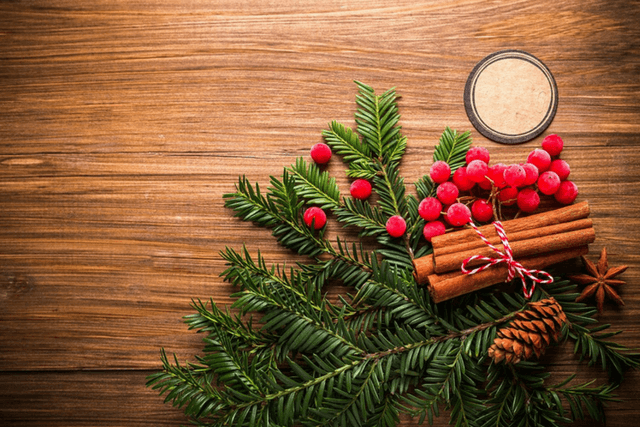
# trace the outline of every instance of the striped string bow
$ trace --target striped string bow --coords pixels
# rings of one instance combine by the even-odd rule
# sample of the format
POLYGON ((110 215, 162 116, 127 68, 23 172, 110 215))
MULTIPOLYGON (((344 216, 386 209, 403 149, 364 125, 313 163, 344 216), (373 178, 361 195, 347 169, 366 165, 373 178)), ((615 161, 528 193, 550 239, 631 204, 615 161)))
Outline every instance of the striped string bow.
POLYGON ((520 277, 525 298, 529 299, 535 290, 536 284, 548 284, 553 282, 553 277, 548 273, 544 271, 524 268, 520 263, 514 260, 512 251, 505 231, 500 221, 492 222, 504 248, 504 252, 492 245, 489 241, 475 225, 471 220, 469 224, 479 236, 499 257, 494 258, 477 255, 472 256, 463 261, 461 268, 462 272, 467 275, 471 275, 479 272, 499 263, 506 263, 508 270, 508 275, 505 282, 509 282, 514 279, 516 275, 520 277), (477 260, 484 261, 487 263, 472 270, 467 269, 468 264, 477 260), (527 287, 526 277, 531 279, 532 283, 531 287, 527 287))

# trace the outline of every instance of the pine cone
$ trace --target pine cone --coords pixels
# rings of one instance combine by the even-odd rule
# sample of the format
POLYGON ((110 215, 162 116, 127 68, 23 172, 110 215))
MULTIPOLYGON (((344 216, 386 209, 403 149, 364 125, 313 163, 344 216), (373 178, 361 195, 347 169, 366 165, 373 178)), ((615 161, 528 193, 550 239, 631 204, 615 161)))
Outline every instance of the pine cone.
POLYGON ((547 346, 559 339, 562 326, 567 320, 561 307, 552 296, 540 301, 528 304, 529 309, 516 314, 510 325, 499 330, 493 344, 488 350, 488 354, 497 363, 503 361, 514 364, 531 358, 534 354, 539 358, 544 352, 547 346))

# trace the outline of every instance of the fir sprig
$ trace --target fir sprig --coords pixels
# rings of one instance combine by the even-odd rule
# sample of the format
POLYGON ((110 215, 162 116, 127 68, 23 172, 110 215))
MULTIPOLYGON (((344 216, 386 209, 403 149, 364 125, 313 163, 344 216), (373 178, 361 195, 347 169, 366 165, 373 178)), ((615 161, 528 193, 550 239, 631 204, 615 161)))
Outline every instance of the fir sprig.
MULTIPOLYGON (((608 331, 609 325, 599 325, 595 310, 576 301, 576 285, 558 276, 552 285, 537 288, 533 301, 553 296, 565 312, 569 323, 562 328, 562 337, 573 342, 576 358, 610 373, 608 384, 571 384, 572 377, 556 385, 548 385, 549 373, 539 361, 524 361, 514 365, 490 363, 487 354, 499 328, 528 306, 522 295, 488 289, 435 305, 426 288, 418 287, 413 276, 413 258, 430 253, 433 248, 421 237, 424 221, 418 214, 419 200, 434 195, 437 187, 426 175, 415 183, 416 194, 408 194, 399 166, 408 144, 399 124, 398 96, 393 88, 378 96, 370 86, 357 82, 356 131, 334 121, 322 134, 327 144, 348 164, 347 177, 369 179, 378 196, 376 203, 341 196, 338 184, 327 172, 300 158, 279 176, 272 176, 266 191, 240 176, 235 192, 224 195, 225 205, 240 219, 271 230, 278 243, 308 259, 290 266, 268 265, 260 253, 226 248, 220 254, 227 264, 222 276, 236 287, 232 309, 222 309, 213 302, 192 301, 195 313, 184 317, 188 327, 203 334, 203 354, 183 365, 161 353, 162 371, 149 376, 147 385, 165 395, 165 401, 182 408, 192 424, 203 426, 254 427, 333 426, 391 427, 397 425, 403 412, 430 423, 447 408, 452 426, 558 426, 586 416, 602 420, 605 403, 615 399, 613 392, 626 370, 640 367, 640 356, 611 340, 617 333, 608 331), (302 221, 303 210, 313 204, 332 213, 337 223, 358 229, 360 237, 374 238, 378 245, 371 250, 361 242, 349 242, 339 236, 328 240, 324 230, 315 231, 302 221), (403 238, 393 238, 385 231, 386 220, 396 214, 406 219, 407 232, 403 238), (351 289, 348 294, 328 299, 326 286, 337 281, 351 289)), ((446 128, 434 150, 434 159, 448 162, 453 172, 463 164, 471 142, 470 135, 446 128)))

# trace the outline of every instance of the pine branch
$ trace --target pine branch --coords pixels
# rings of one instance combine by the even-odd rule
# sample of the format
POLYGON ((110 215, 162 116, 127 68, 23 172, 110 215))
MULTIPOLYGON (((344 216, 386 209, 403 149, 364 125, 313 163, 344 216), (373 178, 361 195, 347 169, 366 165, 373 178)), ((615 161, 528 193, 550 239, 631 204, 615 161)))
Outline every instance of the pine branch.
POLYGON ((619 386, 615 384, 608 384, 597 386, 593 386, 595 380, 569 387, 565 386, 577 376, 573 374, 560 383, 548 388, 548 394, 558 410, 560 414, 564 414, 564 410, 560 396, 569 404, 571 419, 575 421, 585 419, 584 408, 593 420, 600 421, 604 421, 604 407, 608 401, 619 401, 613 391, 619 386))
POLYGON ((464 425, 466 426, 475 425, 475 420, 482 404, 478 398, 477 385, 485 379, 474 364, 468 361, 460 341, 447 341, 449 345, 433 357, 425 374, 425 383, 412 394, 407 395, 405 401, 411 406, 404 409, 413 417, 418 416, 420 425, 426 417, 431 425, 433 421, 433 417, 439 415, 438 404, 444 404, 451 409, 451 424, 458 426, 464 425))
POLYGON ((372 307, 385 307, 387 326, 391 323, 392 318, 402 322, 406 325, 418 328, 429 328, 432 334, 441 334, 447 331, 436 325, 441 321, 433 312, 429 296, 425 289, 416 287, 412 279, 403 276, 391 265, 387 261, 383 261, 379 266, 376 262, 372 264, 373 270, 371 277, 359 290, 354 299, 354 306, 364 303, 372 307))
POLYGON ((322 231, 317 238, 308 227, 301 225, 300 212, 303 202, 298 198, 294 188, 295 183, 285 170, 282 181, 271 176, 271 187, 266 197, 260 193, 259 184, 255 185, 255 190, 245 177, 241 177, 234 193, 224 195, 225 201, 225 206, 235 211, 235 215, 245 221, 251 221, 263 227, 273 228, 272 234, 277 237, 279 243, 303 255, 314 257, 324 252, 326 244, 322 239, 322 231))
POLYGON ((172 402, 173 406, 184 408, 185 415, 192 417, 206 417, 213 413, 227 411, 232 404, 225 396, 211 387, 209 382, 196 377, 191 369, 181 366, 174 355, 174 366, 168 360, 164 348, 161 352, 161 359, 164 371, 148 376, 146 386, 158 391, 161 395, 166 393, 165 403, 172 402))
POLYGON ((450 167, 452 173, 466 163, 466 155, 472 143, 471 135, 469 131, 459 134, 456 130, 452 130, 447 126, 440 138, 439 143, 435 148, 433 159, 434 161, 445 161, 450 167))
POLYGON ((294 188, 299 196, 303 198, 308 204, 317 205, 323 209, 335 209, 340 207, 340 192, 334 178, 330 178, 328 172, 322 172, 314 163, 307 165, 303 158, 298 158, 293 166, 287 169, 290 174, 295 177, 296 184, 294 188))
POLYGON ((312 229, 301 222, 301 209, 304 202, 299 198, 295 188, 295 178, 285 169, 281 180, 272 176, 270 180, 272 185, 266 198, 260 194, 257 183, 255 191, 244 176, 236 187, 237 192, 225 195, 225 206, 233 209, 240 218, 246 221, 253 221, 264 227, 273 227, 272 233, 278 240, 280 244, 300 254, 314 258, 324 253, 328 254, 340 260, 368 271, 370 267, 363 258, 362 262, 347 251, 342 249, 338 240, 339 247, 337 251, 330 242, 323 238, 324 230, 314 233, 312 229))
POLYGON ((425 175, 418 181, 414 183, 418 195, 421 200, 428 197, 435 197, 436 193, 437 187, 428 175, 425 175))
POLYGON ((288 277, 284 272, 281 273, 275 265, 270 268, 266 268, 266 262, 258 251, 256 264, 245 247, 243 247, 243 255, 242 255, 229 248, 219 254, 227 261, 227 269, 221 275, 227 281, 239 286, 243 285, 248 274, 254 281, 260 281, 262 285, 268 286, 275 291, 284 288, 289 292, 295 293, 299 298, 303 299, 316 310, 322 310, 323 299, 320 291, 320 287, 315 286, 308 281, 308 276, 303 274, 299 271, 291 269, 288 277))
POLYGON ((357 135, 349 128, 333 120, 329 125, 329 130, 324 130, 322 133, 326 141, 333 151, 344 158, 344 161, 350 164, 354 163, 372 164, 371 150, 368 144, 361 142, 357 135))
POLYGON ((563 416, 554 405, 544 384, 550 375, 537 363, 523 361, 516 365, 490 364, 488 374, 488 383, 486 387, 490 396, 484 409, 478 416, 478 424, 484 427, 495 426, 531 426, 546 425, 559 427, 565 423, 572 421, 563 416))
POLYGON ((339 320, 335 323, 330 309, 325 308, 329 303, 325 300, 322 307, 315 306, 293 289, 285 287, 275 290, 261 282, 255 282, 249 275, 243 275, 244 289, 233 296, 237 298, 232 307, 240 309, 242 314, 252 311, 264 313, 262 329, 275 334, 279 336, 276 348, 279 360, 289 352, 316 353, 325 356, 330 353, 340 357, 363 353, 362 349, 349 339, 349 334, 345 334, 345 329, 339 320))
POLYGON ((620 383, 627 369, 637 369, 640 365, 640 353, 631 353, 631 349, 617 343, 607 340, 610 338, 622 332, 623 331, 600 333, 600 332, 611 327, 607 323, 594 328, 590 329, 577 325, 573 325, 573 329, 569 331, 569 336, 575 340, 574 353, 580 355, 580 360, 588 360, 588 365, 595 365, 600 359, 602 369, 608 371, 611 380, 615 383, 620 383))
POLYGON ((266 227, 271 227, 282 222, 278 217, 278 211, 276 206, 268 199, 262 195, 258 184, 256 183, 255 190, 245 176, 241 176, 236 187, 236 193, 232 193, 224 194, 225 203, 225 207, 233 209, 235 212, 234 216, 239 217, 245 221, 252 221, 261 226, 266 227))
POLYGON ((208 339, 217 339, 220 335, 221 331, 235 341, 235 346, 239 348, 249 348, 255 351, 273 344, 275 337, 267 335, 253 329, 253 326, 250 320, 245 323, 240 316, 232 317, 228 310, 224 312, 218 308, 211 298, 209 305, 210 308, 200 300, 192 300, 191 306, 198 312, 185 316, 184 321, 188 324, 190 330, 195 329, 202 333, 206 333, 208 339))
POLYGON ((377 362, 373 362, 366 375, 361 381, 356 381, 354 385, 354 379, 351 380, 351 384, 347 386, 347 392, 352 393, 354 387, 357 387, 357 391, 350 396, 346 396, 346 402, 340 400, 338 411, 333 416, 322 421, 319 425, 328 425, 344 418, 355 420, 358 425, 362 425, 364 420, 368 419, 368 414, 374 412, 376 407, 380 402, 380 395, 377 390, 381 382, 376 375, 377 362))
POLYGON ((359 234, 359 237, 372 236, 377 236, 386 232, 386 220, 378 208, 372 206, 366 201, 355 199, 343 199, 343 206, 335 210, 337 220, 347 226, 355 226, 362 229, 359 234))
MULTIPOLYGON (((435 148, 433 158, 434 161, 443 161, 449 164, 452 173, 466 163, 466 155, 472 143, 470 132, 466 132, 459 134, 456 130, 452 130, 448 127, 446 127, 440 138, 438 143, 435 148)), ((426 175, 414 184, 421 199, 435 196, 437 187, 428 175, 426 175)))
POLYGON ((405 190, 404 181, 399 175, 399 171, 396 164, 388 164, 390 165, 379 164, 380 174, 374 178, 374 188, 376 192, 380 197, 379 205, 383 212, 390 216, 395 215, 406 216, 407 205, 404 196, 405 190))
POLYGON ((400 133, 397 97, 393 89, 377 96, 372 88, 357 81, 359 92, 356 98, 358 108, 355 115, 359 133, 362 137, 361 145, 351 130, 333 122, 330 131, 324 131, 325 139, 338 153, 345 156, 345 161, 351 160, 348 176, 373 178, 374 191, 380 196, 379 204, 381 212, 388 217, 383 218, 374 210, 352 204, 337 211, 338 219, 350 225, 357 225, 363 228, 363 235, 374 235, 387 248, 379 253, 398 265, 411 268, 416 242, 410 242, 407 234, 403 238, 403 245, 398 245, 386 233, 386 220, 391 216, 398 215, 409 220, 408 227, 413 229, 413 222, 408 215, 404 181, 399 175, 398 165, 406 148, 406 139, 400 133), (365 151, 370 156, 365 158, 365 151))
POLYGON ((376 408, 365 427, 394 427, 400 422, 399 417, 399 412, 397 408, 398 400, 392 395, 387 394, 384 399, 381 405, 376 408))
POLYGON ((307 203, 317 205, 323 209, 331 209, 336 215, 337 220, 347 225, 352 225, 363 229, 359 236, 374 236, 386 232, 385 225, 386 221, 382 214, 377 207, 372 207, 368 202, 356 199, 346 198, 341 203, 339 190, 334 179, 329 177, 327 172, 321 172, 315 164, 308 164, 300 157, 293 166, 287 170, 295 177, 296 181, 295 189, 300 196, 305 199, 307 203))

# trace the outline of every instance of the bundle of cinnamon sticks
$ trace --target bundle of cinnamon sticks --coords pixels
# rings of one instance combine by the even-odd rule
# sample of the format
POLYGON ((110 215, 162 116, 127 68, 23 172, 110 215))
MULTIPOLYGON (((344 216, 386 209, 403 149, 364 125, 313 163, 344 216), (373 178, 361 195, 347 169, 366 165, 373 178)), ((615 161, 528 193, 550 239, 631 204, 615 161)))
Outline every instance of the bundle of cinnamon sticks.
MULTIPOLYGON (((588 252, 588 244, 595 240, 595 233, 591 219, 587 218, 591 212, 587 201, 555 210, 502 222, 513 253, 513 258, 527 269, 539 269, 583 255, 588 252)), ((462 263, 471 256, 476 255, 496 258, 497 254, 485 244, 473 229, 465 229, 432 238, 433 254, 414 260, 414 275, 418 284, 428 284, 431 297, 437 303, 507 280, 508 268, 504 263, 498 264, 472 275, 465 275, 461 270, 462 263)), ((490 242, 500 250, 505 250, 493 225, 489 224, 478 228, 490 242)), ((480 261, 467 265, 471 268, 484 262, 480 261)))

